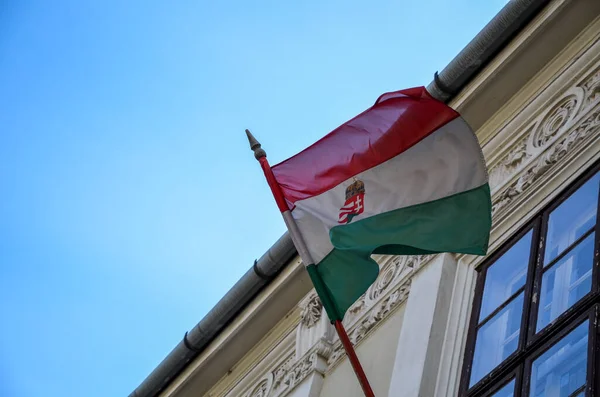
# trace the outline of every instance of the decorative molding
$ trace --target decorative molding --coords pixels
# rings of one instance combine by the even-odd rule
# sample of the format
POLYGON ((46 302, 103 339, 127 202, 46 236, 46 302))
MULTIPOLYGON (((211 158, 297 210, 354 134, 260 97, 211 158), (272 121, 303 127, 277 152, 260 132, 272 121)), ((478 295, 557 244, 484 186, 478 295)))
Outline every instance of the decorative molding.
POLYGON ((305 356, 294 364, 288 371, 283 381, 285 389, 279 396, 284 396, 290 392, 307 377, 311 373, 316 370, 318 359, 317 355, 314 352, 305 356))
POLYGON ((595 137, 600 130, 600 107, 568 134, 551 146, 547 152, 540 156, 514 181, 495 198, 492 213, 493 217, 497 217, 499 213, 504 212, 511 203, 540 179, 552 166, 558 162, 589 137, 595 137))
POLYGON ((246 393, 242 395, 245 397, 268 397, 273 385, 273 374, 269 373, 264 377, 246 393))
MULTIPOLYGON (((398 307, 405 301, 410 290, 411 279, 404 281, 406 282, 396 288, 384 299, 372 308, 365 317, 354 326, 349 333, 349 337, 354 346, 359 345, 362 340, 366 338, 371 331, 384 320, 398 307)), ((329 367, 334 367, 341 360, 345 353, 339 339, 335 345, 334 351, 328 361, 329 367)))
POLYGON ((292 350, 288 359, 278 366, 272 371, 274 377, 273 390, 273 395, 280 395, 282 391, 287 385, 286 381, 291 367, 295 361, 295 355, 292 350))
POLYGON ((295 356, 298 358, 302 357, 323 339, 331 341, 334 333, 334 329, 330 323, 322 304, 316 292, 312 290, 299 302, 298 307, 301 313, 301 319, 296 328, 296 343, 295 356))
MULTIPOLYGON (((378 279, 356 303, 349 309, 344 322, 348 330, 350 340, 356 346, 372 332, 378 325, 382 323, 405 301, 409 294, 412 276, 436 255, 420 255, 418 256, 402 256, 380 257, 378 259, 386 258, 381 265, 381 269, 378 279)), ((345 355, 340 341, 336 338, 333 352, 328 361, 330 368, 334 368, 345 355)))
POLYGON ((311 293, 307 302, 302 308, 301 315, 301 323, 307 327, 310 328, 318 323, 319 319, 321 318, 323 306, 317 294, 312 292, 311 293))
POLYGON ((273 393, 268 397, 283 397, 290 393, 291 391, 312 373, 316 372, 322 376, 327 371, 327 359, 331 354, 333 350, 332 343, 323 337, 303 356, 297 360, 288 360, 273 371, 275 381, 273 385, 273 393))
POLYGON ((418 256, 378 256, 374 258, 380 265, 380 271, 377 279, 370 287, 365 294, 358 299, 349 309, 344 320, 344 325, 350 329, 364 318, 369 317, 370 313, 375 307, 391 290, 410 279, 423 265, 432 259, 435 255, 422 255, 418 256))
POLYGON ((584 107, 589 107, 596 103, 600 101, 600 68, 598 68, 587 81, 584 82, 581 86, 584 91, 584 107))
POLYGON ((267 397, 269 389, 268 388, 268 384, 266 380, 264 380, 247 396, 252 397, 267 397))
POLYGON ((581 102, 579 95, 573 94, 569 94, 561 100, 557 104, 547 112, 543 119, 531 135, 531 146, 535 149, 542 148, 557 135, 562 128, 566 126, 574 114, 577 107, 581 102))
POLYGON ((589 140, 596 138, 600 129, 600 67, 597 67, 578 84, 567 90, 545 111, 516 134, 521 137, 511 149, 490 171, 490 183, 494 192, 492 214, 495 220, 507 212, 514 202, 542 178, 556 164, 589 140))
POLYGON ((521 131, 516 133, 517 139, 516 143, 509 147, 508 151, 498 163, 490 168, 490 185, 495 194, 513 176, 521 172, 524 167, 550 144, 572 120, 576 109, 582 103, 583 91, 579 89, 574 88, 566 92, 564 96, 558 99, 537 117, 521 128, 521 131))
POLYGON ((528 138, 532 133, 535 127, 535 126, 530 127, 526 137, 522 138, 519 142, 514 145, 514 149, 507 154, 496 166, 491 168, 489 172, 489 182, 492 190, 503 183, 502 182, 515 173, 527 158, 527 142, 528 138))
MULTIPOLYGON (((299 304, 301 315, 297 330, 296 349, 290 350, 288 358, 269 371, 268 376, 274 381, 266 388, 267 392, 263 397, 283 397, 289 394, 303 381, 315 373, 322 376, 340 362, 345 354, 339 340, 333 336, 332 328, 325 315, 322 305, 315 292, 311 291, 299 304)), ((349 337, 354 345, 358 345, 373 330, 393 313, 407 298, 410 288, 412 276, 435 255, 423 255, 421 256, 379 256, 375 259, 380 263, 381 270, 378 279, 367 291, 349 310, 344 321, 348 329, 349 337)), ((264 389, 261 385, 265 378, 261 378, 250 390, 254 390, 243 397, 256 397, 250 393, 262 393, 264 389)))

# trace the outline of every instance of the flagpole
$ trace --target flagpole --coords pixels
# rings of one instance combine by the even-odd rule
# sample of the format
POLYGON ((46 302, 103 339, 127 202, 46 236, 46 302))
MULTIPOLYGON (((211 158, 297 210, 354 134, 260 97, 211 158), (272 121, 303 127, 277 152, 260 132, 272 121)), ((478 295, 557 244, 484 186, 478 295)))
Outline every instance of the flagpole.
MULTIPOLYGON (((319 293, 320 300, 323 300, 324 307, 334 307, 332 303, 327 289, 322 287, 324 284, 319 273, 316 271, 314 262, 302 237, 281 190, 274 176, 266 157, 266 152, 261 148, 261 144, 257 141, 248 129, 245 129, 250 145, 255 157, 259 162, 278 206, 281 212, 293 242, 302 260, 306 265, 313 284, 319 293)), ((375 397, 371 387, 353 346, 350 340, 339 316, 333 320, 331 315, 330 317, 338 335, 363 391, 366 397, 375 397)))

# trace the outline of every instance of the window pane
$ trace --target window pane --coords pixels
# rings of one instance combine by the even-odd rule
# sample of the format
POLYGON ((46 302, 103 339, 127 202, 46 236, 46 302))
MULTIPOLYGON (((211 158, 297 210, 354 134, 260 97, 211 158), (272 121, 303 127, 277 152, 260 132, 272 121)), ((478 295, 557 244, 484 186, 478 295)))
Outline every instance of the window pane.
POLYGON ((588 320, 583 323, 534 361, 532 368, 530 397, 568 397, 574 392, 586 383, 587 354, 588 336, 588 320))
POLYGON ((474 385, 518 348, 522 312, 524 300, 522 292, 518 296, 479 329, 477 333, 475 349, 470 384, 470 386, 474 385))
POLYGON ((524 236, 492 265, 487 270, 485 282, 481 309, 479 319, 480 322, 503 303, 520 288, 524 285, 527 275, 527 271, 530 254, 532 230, 524 236))
POLYGON ((548 222, 548 227, 547 240, 544 261, 546 265, 586 232, 595 225, 600 179, 600 173, 598 173, 588 181, 574 193, 570 197, 551 213, 548 222))
POLYGON ((491 396, 489 397, 513 397, 514 395, 515 381, 513 380, 505 386, 500 390, 495 393, 491 396))
POLYGON ((594 240, 595 234, 593 233, 583 241, 563 258, 544 272, 542 280, 541 294, 537 325, 537 332, 543 328, 574 304, 591 290, 593 256, 594 248, 594 240))

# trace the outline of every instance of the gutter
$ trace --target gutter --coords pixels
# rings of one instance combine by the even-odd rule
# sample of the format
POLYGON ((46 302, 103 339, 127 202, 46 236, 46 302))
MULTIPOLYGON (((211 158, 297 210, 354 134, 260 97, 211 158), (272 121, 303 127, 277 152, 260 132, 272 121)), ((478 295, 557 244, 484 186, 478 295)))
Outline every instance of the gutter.
MULTIPOLYGON (((137 388, 128 397, 155 397, 165 389, 211 342, 297 254, 296 250, 287 231, 240 279, 194 328, 185 334, 182 340, 137 388)), ((541 10, 551 0, 511 0, 440 73, 435 72, 433 81, 427 86, 427 90, 437 99, 447 103, 459 93, 541 10)))

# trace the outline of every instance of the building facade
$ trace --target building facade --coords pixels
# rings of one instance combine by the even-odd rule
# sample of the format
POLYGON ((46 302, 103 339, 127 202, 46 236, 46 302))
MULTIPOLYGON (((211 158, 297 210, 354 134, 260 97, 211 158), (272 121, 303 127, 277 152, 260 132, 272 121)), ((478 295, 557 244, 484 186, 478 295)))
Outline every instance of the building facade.
MULTIPOLYGON (((551 397, 600 396, 600 271, 599 266, 600 106, 600 0, 554 0, 547 3, 478 73, 448 104, 460 112, 477 133, 487 161, 493 204, 493 222, 489 253, 486 257, 446 254, 423 256, 377 257, 381 274, 365 295, 351 307, 343 321, 377 396, 420 397, 469 396, 546 396, 551 397)), ((161 391, 161 395, 175 397, 304 397, 331 396, 358 397, 363 395, 340 343, 306 275, 299 257, 294 259, 161 391)))

